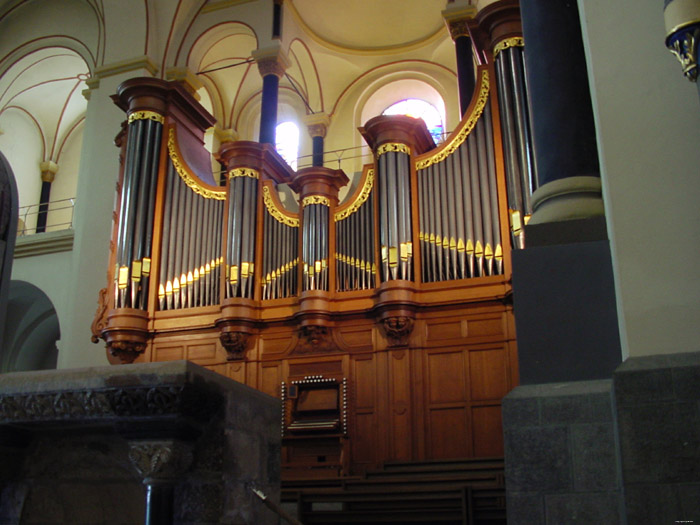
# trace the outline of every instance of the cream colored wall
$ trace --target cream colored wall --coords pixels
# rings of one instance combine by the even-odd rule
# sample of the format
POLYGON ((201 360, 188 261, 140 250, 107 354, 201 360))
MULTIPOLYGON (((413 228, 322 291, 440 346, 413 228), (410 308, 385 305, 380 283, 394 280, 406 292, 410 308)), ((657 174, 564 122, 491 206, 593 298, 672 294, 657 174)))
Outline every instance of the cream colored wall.
POLYGON ((625 356, 635 356, 700 350, 698 323, 700 316, 700 207, 700 104, 696 87, 683 77, 680 65, 664 46, 664 23, 661 1, 652 0, 630 3, 605 0, 579 0, 598 138, 607 220, 613 255, 619 318, 625 356))

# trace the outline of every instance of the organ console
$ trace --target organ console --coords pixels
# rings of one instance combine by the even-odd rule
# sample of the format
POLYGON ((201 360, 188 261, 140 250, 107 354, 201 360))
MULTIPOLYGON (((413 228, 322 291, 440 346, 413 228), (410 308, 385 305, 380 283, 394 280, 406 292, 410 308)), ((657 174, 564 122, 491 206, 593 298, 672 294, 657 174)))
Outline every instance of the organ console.
POLYGON ((375 156, 373 164, 365 166, 354 192, 341 203, 337 192, 350 181, 344 172, 317 165, 294 172, 269 144, 246 141, 225 142, 217 154, 225 175, 220 182, 211 174, 211 162, 201 139, 214 120, 179 84, 155 79, 134 78, 121 85, 113 99, 127 114, 127 126, 120 140, 122 156, 108 278, 93 328, 93 340, 104 339, 111 363, 187 358, 284 400, 283 430, 290 460, 298 473, 307 460, 310 470, 329 461, 343 463, 334 475, 359 472, 390 459, 415 459, 501 455, 500 398, 518 382, 510 290, 510 250, 523 245, 522 224, 528 214, 532 172, 520 42, 511 41, 477 68, 475 93, 459 127, 437 148, 422 121, 404 116, 377 116, 359 130, 375 156), (288 184, 298 196, 298 211, 290 211, 280 202, 277 185, 288 184), (314 453, 315 445, 333 453, 314 453))

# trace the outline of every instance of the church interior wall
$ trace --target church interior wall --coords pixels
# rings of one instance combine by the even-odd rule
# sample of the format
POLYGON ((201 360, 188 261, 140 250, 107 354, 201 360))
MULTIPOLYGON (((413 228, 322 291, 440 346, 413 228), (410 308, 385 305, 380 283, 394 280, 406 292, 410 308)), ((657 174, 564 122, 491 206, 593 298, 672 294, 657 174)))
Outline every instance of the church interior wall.
POLYGON ((700 239, 698 167, 700 163, 700 151, 691 137, 700 136, 700 114, 695 86, 683 76, 677 60, 663 45, 665 33, 660 2, 642 2, 635 6, 633 17, 622 4, 593 0, 579 0, 597 133, 607 221, 612 250, 623 352, 629 356, 698 351, 697 320, 700 313, 700 276, 695 263, 700 239))

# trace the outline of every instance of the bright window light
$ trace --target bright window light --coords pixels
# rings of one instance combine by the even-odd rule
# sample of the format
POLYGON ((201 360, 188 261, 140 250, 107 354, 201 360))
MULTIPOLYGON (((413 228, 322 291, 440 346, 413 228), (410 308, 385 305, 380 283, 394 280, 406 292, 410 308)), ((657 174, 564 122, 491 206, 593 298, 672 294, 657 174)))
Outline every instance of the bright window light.
POLYGON ((443 121, 439 112, 433 105, 423 100, 410 98, 404 99, 389 106, 383 113, 383 115, 406 115, 415 118, 420 118, 424 121, 436 144, 442 142, 444 130, 444 126, 443 121))
POLYGON ((299 145, 299 129, 297 125, 290 121, 277 124, 276 131, 276 150, 292 169, 296 170, 299 145))

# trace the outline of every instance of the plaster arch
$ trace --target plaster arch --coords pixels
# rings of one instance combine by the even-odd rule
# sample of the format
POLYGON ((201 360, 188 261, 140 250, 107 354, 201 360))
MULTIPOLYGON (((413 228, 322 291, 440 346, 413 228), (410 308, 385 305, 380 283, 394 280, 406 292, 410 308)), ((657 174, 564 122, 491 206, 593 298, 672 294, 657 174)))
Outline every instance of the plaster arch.
POLYGON ((2 358, 2 372, 9 372, 48 369, 56 368, 58 353, 56 342, 60 337, 60 327, 58 318, 52 302, 42 290, 31 283, 13 280, 10 284, 8 299, 8 307, 2 358))
POLYGON ((86 0, 63 0, 59 2, 52 0, 36 0, 31 2, 23 1, 0 15, 0 33, 4 37, 0 46, 0 77, 18 60, 30 53, 46 47, 64 47, 78 53, 88 65, 91 73, 99 63, 104 47, 104 19, 97 6, 86 0))

